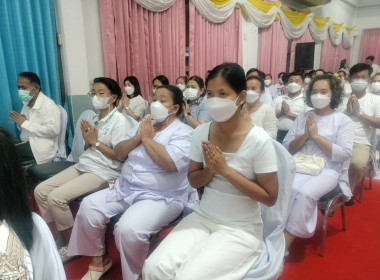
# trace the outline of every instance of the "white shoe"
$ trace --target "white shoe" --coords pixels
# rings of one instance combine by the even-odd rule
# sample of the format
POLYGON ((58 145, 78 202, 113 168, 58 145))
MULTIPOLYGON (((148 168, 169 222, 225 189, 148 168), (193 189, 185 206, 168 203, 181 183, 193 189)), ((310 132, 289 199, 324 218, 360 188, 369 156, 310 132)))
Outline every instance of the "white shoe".
POLYGON ((63 246, 65 247, 61 247, 58 251, 61 259, 63 263, 64 264, 65 264, 76 258, 76 256, 67 256, 67 246, 63 246))
POLYGON ((87 273, 83 276, 82 280, 98 280, 111 268, 112 264, 112 260, 110 260, 108 264, 103 267, 95 267, 91 265, 89 265, 89 269, 87 273))

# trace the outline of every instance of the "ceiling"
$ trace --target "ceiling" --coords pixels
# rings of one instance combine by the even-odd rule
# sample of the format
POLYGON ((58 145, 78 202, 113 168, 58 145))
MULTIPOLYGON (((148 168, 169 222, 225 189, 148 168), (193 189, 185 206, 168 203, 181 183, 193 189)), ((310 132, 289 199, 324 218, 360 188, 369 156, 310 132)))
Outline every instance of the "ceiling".
POLYGON ((354 7, 363 7, 376 6, 380 5, 380 0, 340 0, 354 7))

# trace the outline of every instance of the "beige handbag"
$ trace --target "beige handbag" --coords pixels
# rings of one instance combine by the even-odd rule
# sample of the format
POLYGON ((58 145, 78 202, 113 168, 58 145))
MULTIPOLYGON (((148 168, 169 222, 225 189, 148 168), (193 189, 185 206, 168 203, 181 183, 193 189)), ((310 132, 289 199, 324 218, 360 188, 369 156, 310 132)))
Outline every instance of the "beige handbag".
POLYGON ((307 174, 312 175, 317 175, 321 172, 325 165, 325 159, 314 155, 306 155, 301 153, 297 153, 294 157, 295 162, 296 166, 296 172, 299 173, 307 174))

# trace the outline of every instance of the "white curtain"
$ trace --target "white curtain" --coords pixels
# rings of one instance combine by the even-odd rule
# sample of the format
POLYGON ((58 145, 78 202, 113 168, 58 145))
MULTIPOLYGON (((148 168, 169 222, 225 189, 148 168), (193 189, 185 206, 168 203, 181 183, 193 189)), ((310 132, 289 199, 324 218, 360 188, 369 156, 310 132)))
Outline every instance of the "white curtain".
POLYGON ((154 12, 161 12, 166 10, 172 6, 176 1, 177 0, 159 0, 161 1, 153 0, 133 0, 143 7, 148 10, 154 12))
POLYGON ((342 41, 343 48, 347 49, 351 48, 353 44, 354 38, 357 34, 355 30, 352 30, 350 34, 348 34, 346 27, 342 27, 343 31, 342 30, 343 35, 342 37, 343 43, 342 41))
POLYGON ((318 28, 314 22, 315 21, 311 20, 309 26, 309 30, 316 44, 321 43, 326 39, 328 34, 328 30, 331 24, 331 22, 330 21, 325 24, 324 28, 318 28))
POLYGON ((337 46, 338 45, 341 43, 342 39, 342 34, 343 28, 342 26, 338 32, 337 32, 334 30, 333 25, 332 23, 329 27, 329 33, 330 39, 332 44, 337 46))
POLYGON ((286 16, 281 9, 278 9, 278 14, 279 12, 282 27, 285 35, 287 39, 291 40, 296 39, 302 36, 306 31, 311 21, 312 21, 313 15, 312 13, 308 14, 305 19, 300 25, 296 26, 291 22, 289 20, 286 16))
POLYGON ((264 28, 270 26, 274 21, 275 20, 280 6, 274 6, 266 13, 260 10, 252 5, 247 1, 244 1, 243 5, 245 9, 250 20, 256 25, 260 28, 264 28))
POLYGON ((217 5, 208 0, 192 0, 193 3, 197 9, 200 14, 208 20, 214 23, 221 23, 227 20, 232 14, 235 8, 236 4, 241 4, 245 1, 241 0, 232 0, 227 3, 223 5, 217 5))

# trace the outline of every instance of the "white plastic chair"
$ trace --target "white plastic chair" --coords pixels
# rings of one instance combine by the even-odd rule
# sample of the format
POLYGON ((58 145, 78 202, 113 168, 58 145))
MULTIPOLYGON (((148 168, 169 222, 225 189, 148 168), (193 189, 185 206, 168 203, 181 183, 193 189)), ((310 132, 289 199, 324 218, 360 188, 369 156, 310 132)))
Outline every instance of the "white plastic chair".
POLYGON ((65 139, 66 135, 67 121, 68 118, 66 110, 61 106, 60 105, 56 105, 59 107, 60 113, 60 132, 58 140, 58 150, 56 155, 54 159, 54 161, 62 161, 66 160, 67 156, 66 151, 65 139))
POLYGON ((67 159, 68 161, 79 162, 79 157, 83 154, 85 142, 82 136, 82 133, 80 127, 81 120, 86 120, 90 121, 96 114, 94 111, 90 110, 85 110, 87 111, 82 112, 77 121, 74 133, 74 136, 72 144, 72 149, 70 154, 67 159))
POLYGON ((284 258, 285 247, 284 230, 291 191, 295 173, 295 164, 293 158, 286 149, 286 148, 273 139, 274 146, 277 157, 278 173, 277 171, 279 184, 277 201, 274 206, 270 207, 261 204, 262 218, 264 227, 263 230, 263 237, 264 241, 261 254, 247 274, 244 279, 247 280, 262 280, 277 279, 279 270, 284 258))

